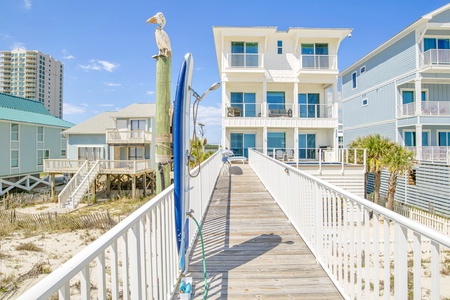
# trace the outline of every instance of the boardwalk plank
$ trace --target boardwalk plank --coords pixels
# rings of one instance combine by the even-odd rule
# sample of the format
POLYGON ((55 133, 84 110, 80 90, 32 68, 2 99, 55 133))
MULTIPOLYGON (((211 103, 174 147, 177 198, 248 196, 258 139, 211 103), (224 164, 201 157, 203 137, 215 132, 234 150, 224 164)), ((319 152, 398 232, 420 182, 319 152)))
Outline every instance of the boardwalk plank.
MULTIPOLYGON (((207 279, 209 288, 208 299, 343 299, 324 271, 316 262, 314 256, 295 230, 289 221, 260 181, 249 165, 231 166, 230 175, 220 175, 203 226, 203 232, 207 270, 207 279)), ((200 241, 197 240, 191 253, 188 276, 193 278, 193 299, 202 299, 204 291, 203 264, 200 241)))

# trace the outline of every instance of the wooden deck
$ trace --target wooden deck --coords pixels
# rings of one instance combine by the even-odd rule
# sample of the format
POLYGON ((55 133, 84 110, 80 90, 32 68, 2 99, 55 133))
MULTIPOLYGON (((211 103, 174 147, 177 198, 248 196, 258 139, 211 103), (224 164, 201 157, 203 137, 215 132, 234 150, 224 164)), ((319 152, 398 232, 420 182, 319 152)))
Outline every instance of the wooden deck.
MULTIPOLYGON (((314 257, 289 221, 260 181, 249 165, 233 164, 230 169, 231 176, 221 174, 214 190, 212 201, 206 216, 203 230, 209 290, 207 299, 343 299, 324 271, 316 262, 314 257)), ((203 299, 204 285, 201 245, 198 238, 191 255, 188 276, 193 276, 193 299, 203 299)))

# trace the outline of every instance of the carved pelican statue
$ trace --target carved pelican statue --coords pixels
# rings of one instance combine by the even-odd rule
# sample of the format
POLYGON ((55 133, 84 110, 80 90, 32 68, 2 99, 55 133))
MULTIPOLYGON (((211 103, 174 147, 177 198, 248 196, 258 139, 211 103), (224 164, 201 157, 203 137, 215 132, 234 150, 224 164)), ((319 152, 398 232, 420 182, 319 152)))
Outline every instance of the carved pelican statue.
POLYGON ((154 57, 161 56, 169 56, 171 55, 171 51, 170 40, 168 35, 163 29, 166 23, 166 21, 164 15, 160 12, 157 13, 157 14, 147 20, 146 23, 159 24, 155 32, 155 35, 156 43, 159 49, 159 54, 154 57))

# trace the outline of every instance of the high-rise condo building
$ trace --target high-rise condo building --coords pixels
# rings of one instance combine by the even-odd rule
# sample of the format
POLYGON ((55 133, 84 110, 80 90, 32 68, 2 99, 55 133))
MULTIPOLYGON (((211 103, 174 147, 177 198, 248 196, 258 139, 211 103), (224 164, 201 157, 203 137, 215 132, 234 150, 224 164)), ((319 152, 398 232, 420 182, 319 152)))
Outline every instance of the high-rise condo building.
POLYGON ((62 118, 63 112, 63 64, 52 57, 35 50, 27 50, 18 48, 11 51, 0 51, 0 92, 34 100, 42 103, 49 112, 54 116, 62 118))

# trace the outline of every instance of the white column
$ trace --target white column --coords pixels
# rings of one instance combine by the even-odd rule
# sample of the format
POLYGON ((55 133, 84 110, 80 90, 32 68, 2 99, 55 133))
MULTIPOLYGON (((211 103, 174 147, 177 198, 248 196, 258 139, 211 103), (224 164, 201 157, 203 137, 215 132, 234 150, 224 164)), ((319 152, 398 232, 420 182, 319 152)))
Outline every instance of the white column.
POLYGON ((416 158, 417 160, 421 160, 422 158, 422 124, 416 124, 415 128, 416 132, 416 158))
POLYGON ((221 145, 222 149, 225 149, 225 147, 230 148, 230 146, 228 143, 227 145, 226 129, 222 124, 222 136, 221 145))
POLYGON ((416 78, 415 81, 415 115, 421 115, 421 111, 422 93, 421 78, 416 78))
POLYGON ((293 112, 292 116, 295 118, 298 118, 299 116, 298 99, 298 82, 294 82, 293 97, 293 105, 292 110, 293 108, 293 112))
POLYGON ((335 83, 332 84, 332 115, 333 113, 332 117, 338 119, 339 115, 338 102, 338 93, 337 78, 335 82, 335 83))
POLYGON ((265 80, 263 83, 263 93, 262 97, 263 101, 263 105, 262 112, 263 110, 262 116, 264 117, 268 117, 267 106, 267 83, 265 80))
POLYGON ((298 135, 299 131, 298 127, 295 127, 294 130, 294 161, 298 162, 298 135))
POLYGON ((267 127, 263 127, 263 154, 266 155, 267 155, 267 127))

